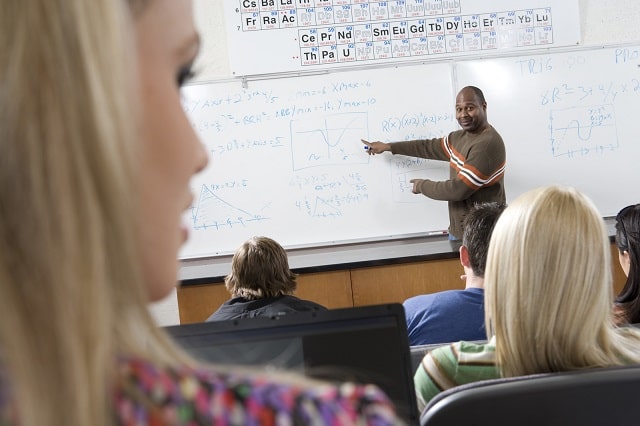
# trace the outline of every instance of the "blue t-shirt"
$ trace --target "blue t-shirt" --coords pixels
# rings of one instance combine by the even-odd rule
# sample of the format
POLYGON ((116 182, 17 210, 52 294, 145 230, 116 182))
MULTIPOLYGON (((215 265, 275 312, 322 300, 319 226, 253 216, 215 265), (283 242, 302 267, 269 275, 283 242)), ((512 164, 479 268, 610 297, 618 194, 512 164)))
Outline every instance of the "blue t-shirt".
POLYGON ((450 290, 431 294, 415 296, 406 300, 403 304, 405 310, 410 346, 455 342, 462 340, 471 341, 486 340, 486 334, 484 324, 484 290, 479 288, 470 288, 463 290, 450 290))

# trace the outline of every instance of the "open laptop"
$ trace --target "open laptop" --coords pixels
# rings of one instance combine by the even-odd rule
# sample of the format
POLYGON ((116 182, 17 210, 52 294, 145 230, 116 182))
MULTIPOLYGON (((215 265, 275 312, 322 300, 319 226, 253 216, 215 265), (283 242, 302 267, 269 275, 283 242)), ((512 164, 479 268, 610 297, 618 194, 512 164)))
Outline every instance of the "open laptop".
POLYGON ((321 311, 302 312, 270 318, 252 318, 164 327, 185 349, 198 358, 215 363, 261 366, 297 371, 310 377, 332 380, 373 383, 382 388, 396 406, 399 415, 409 424, 419 424, 419 414, 416 401, 404 310, 401 304, 386 304, 321 311))

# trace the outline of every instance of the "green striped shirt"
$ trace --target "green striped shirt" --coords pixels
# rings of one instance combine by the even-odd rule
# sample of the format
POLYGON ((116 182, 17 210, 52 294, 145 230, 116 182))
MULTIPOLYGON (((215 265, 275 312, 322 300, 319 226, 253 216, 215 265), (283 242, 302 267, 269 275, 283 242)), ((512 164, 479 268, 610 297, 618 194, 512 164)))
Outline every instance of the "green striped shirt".
POLYGON ((481 380, 494 379, 500 377, 495 360, 495 339, 491 339, 488 343, 481 344, 466 342, 458 342, 437 348, 427 353, 416 371, 414 379, 419 409, 422 411, 428 402, 441 391, 460 385, 481 380))

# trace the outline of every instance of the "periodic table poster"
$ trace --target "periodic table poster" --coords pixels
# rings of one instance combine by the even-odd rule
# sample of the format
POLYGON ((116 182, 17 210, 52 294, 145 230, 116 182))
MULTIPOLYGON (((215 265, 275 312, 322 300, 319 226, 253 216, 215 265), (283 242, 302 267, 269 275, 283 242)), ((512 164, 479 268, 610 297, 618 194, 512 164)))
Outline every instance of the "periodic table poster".
POLYGON ((332 69, 345 66, 372 65, 394 62, 416 61, 504 52, 576 45, 580 43, 580 21, 578 0, 551 1, 547 0, 399 0, 386 1, 365 0, 224 0, 230 61, 232 73, 237 76, 332 69))

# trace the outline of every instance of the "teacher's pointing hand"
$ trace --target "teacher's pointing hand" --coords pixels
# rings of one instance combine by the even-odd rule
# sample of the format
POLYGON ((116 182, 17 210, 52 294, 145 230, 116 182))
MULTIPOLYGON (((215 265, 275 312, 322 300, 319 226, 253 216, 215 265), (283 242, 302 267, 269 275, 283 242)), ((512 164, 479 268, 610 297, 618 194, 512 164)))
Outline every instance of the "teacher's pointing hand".
POLYGON ((415 194, 420 194, 421 192, 420 187, 424 179, 411 179, 410 182, 411 183, 413 184, 412 192, 415 194))
POLYGON ((392 150, 390 144, 377 141, 373 142, 369 142, 361 138, 361 142, 365 145, 365 149, 369 155, 381 154, 386 151, 392 150))

